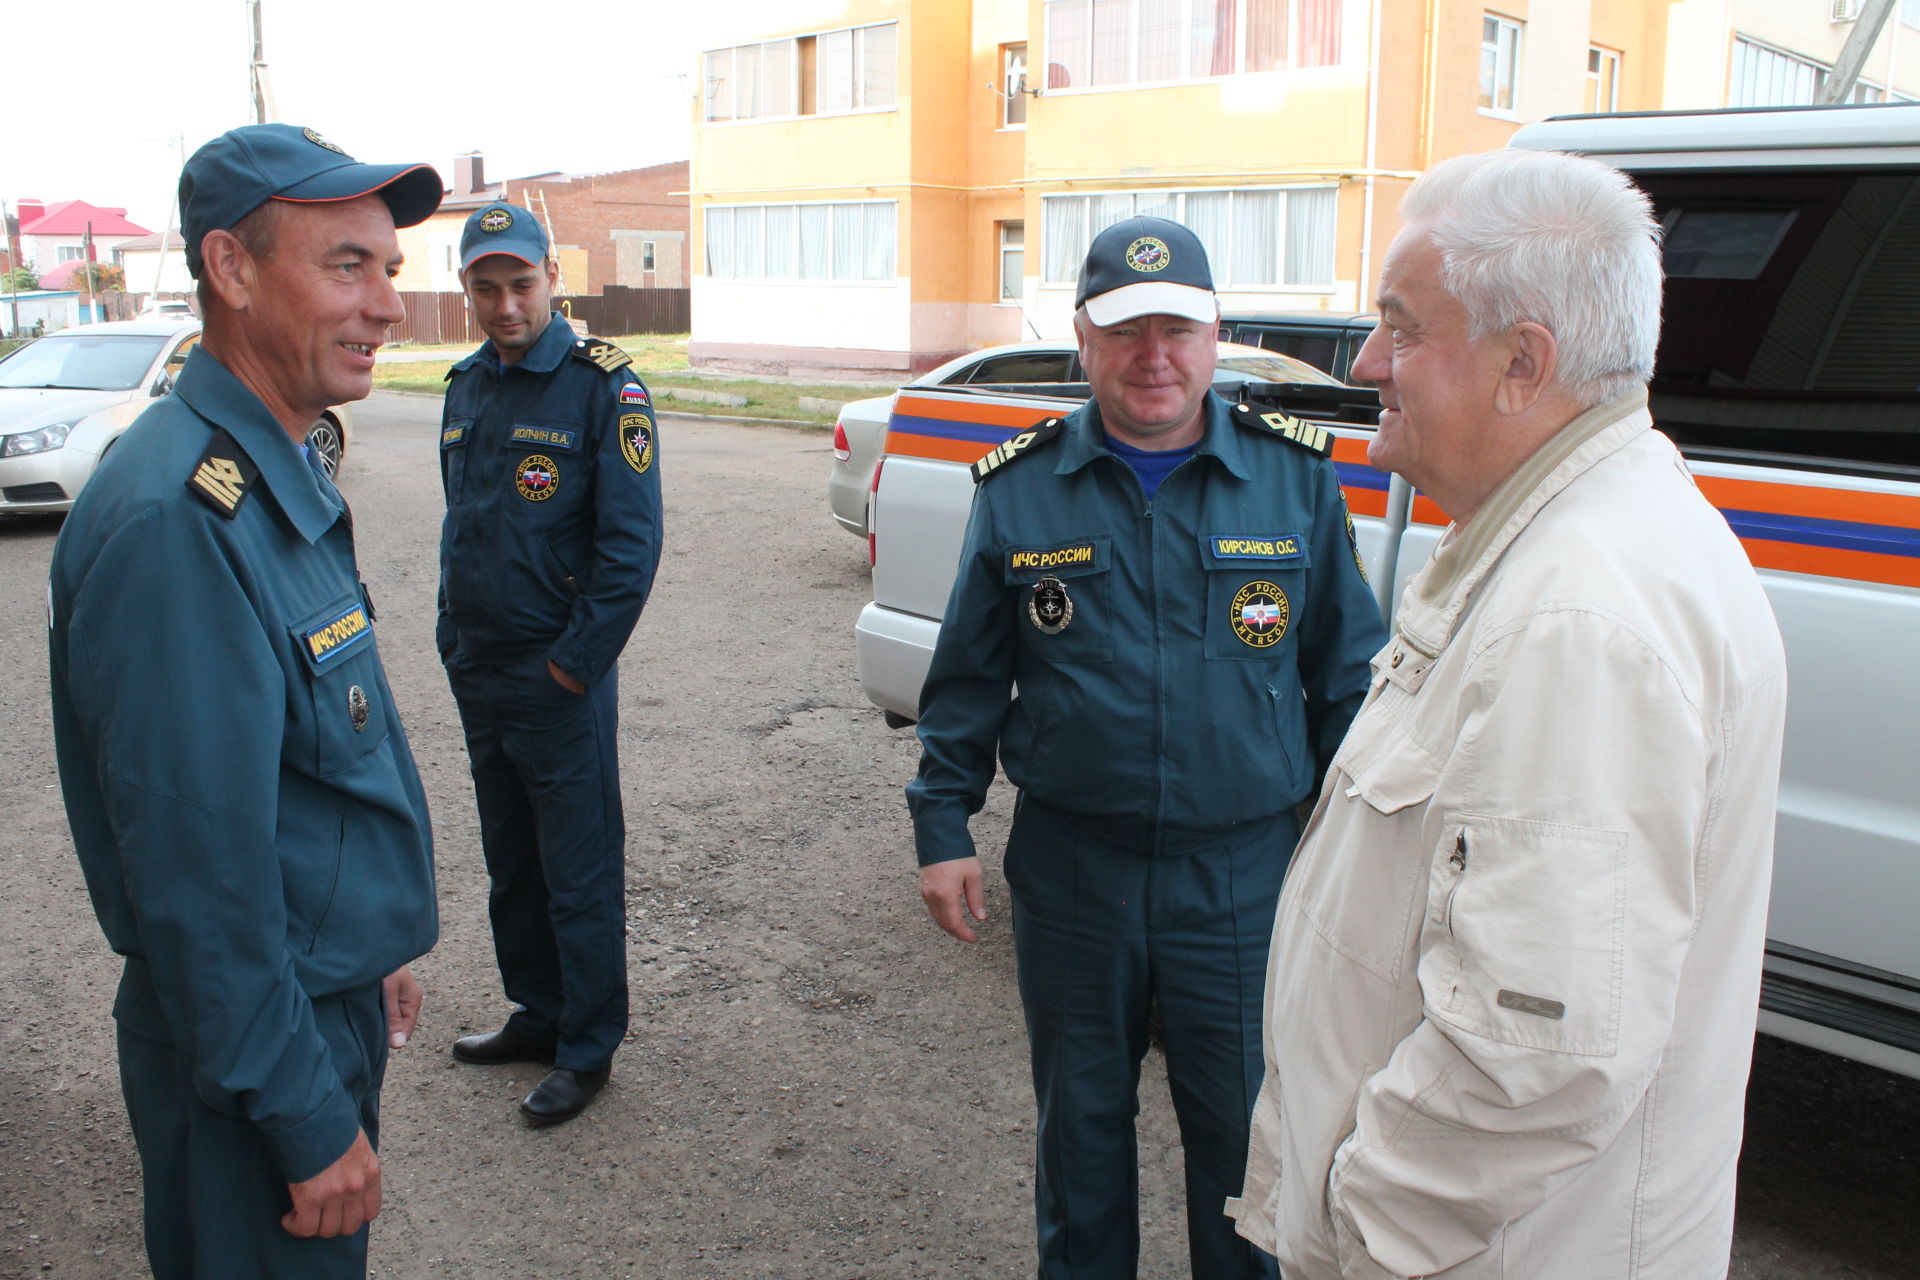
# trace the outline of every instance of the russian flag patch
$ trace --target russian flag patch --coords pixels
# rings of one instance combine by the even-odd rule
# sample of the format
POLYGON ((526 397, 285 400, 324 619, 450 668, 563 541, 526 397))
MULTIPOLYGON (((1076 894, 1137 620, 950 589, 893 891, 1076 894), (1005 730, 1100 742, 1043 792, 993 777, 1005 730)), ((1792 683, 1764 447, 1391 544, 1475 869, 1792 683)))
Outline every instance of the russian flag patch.
POLYGON ((640 385, 629 383, 622 387, 619 396, 619 402, 624 405, 632 405, 649 406, 650 402, 647 393, 640 385))

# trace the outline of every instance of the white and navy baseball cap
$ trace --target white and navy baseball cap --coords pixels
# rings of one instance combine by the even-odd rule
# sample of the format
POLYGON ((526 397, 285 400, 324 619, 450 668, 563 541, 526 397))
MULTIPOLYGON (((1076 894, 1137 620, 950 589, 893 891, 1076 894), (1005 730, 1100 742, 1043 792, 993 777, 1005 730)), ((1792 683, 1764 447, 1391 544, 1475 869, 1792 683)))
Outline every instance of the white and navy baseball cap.
POLYGON ((1132 217, 1107 227, 1092 240, 1080 276, 1075 308, 1084 308, 1091 322, 1103 327, 1145 315, 1168 314, 1210 325, 1220 314, 1205 250, 1197 236, 1182 224, 1159 217, 1132 217))
POLYGON ((507 254, 536 267, 542 265, 549 255, 549 239, 545 230, 530 210, 505 202, 495 202, 474 212, 466 221, 460 243, 461 270, 465 271, 481 258, 495 254, 507 254))

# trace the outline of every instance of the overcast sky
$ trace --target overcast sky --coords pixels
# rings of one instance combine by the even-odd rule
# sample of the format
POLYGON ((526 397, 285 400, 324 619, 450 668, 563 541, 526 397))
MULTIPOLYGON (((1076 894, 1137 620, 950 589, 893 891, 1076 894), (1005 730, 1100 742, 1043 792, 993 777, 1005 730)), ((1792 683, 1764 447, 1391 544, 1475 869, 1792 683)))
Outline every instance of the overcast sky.
MULTIPOLYGON (((430 163, 449 179, 453 156, 479 149, 490 181, 547 171, 602 172, 689 158, 698 22, 686 0, 263 0, 265 55, 279 120, 314 128, 362 161, 430 163)), ((0 196, 12 213, 22 197, 127 208, 133 221, 157 231, 166 219, 180 165, 176 139, 183 134, 187 153, 224 130, 247 122, 250 37, 245 0, 81 0, 8 16, 17 43, 0 74, 8 121, 0 140, 0 196)))

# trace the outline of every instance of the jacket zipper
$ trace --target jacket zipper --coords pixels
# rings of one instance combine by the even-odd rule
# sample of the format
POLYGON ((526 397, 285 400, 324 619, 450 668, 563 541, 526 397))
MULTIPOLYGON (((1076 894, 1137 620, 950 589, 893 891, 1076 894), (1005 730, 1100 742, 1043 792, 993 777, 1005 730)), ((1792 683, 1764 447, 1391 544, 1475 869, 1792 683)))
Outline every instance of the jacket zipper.
POLYGON ((1445 911, 1445 923, 1450 938, 1455 937, 1453 922, 1455 899, 1464 879, 1464 875, 1467 868, 1468 844, 1466 833, 1464 829, 1457 834, 1455 849, 1449 859, 1449 864, 1454 874, 1453 884, 1448 893, 1445 911))

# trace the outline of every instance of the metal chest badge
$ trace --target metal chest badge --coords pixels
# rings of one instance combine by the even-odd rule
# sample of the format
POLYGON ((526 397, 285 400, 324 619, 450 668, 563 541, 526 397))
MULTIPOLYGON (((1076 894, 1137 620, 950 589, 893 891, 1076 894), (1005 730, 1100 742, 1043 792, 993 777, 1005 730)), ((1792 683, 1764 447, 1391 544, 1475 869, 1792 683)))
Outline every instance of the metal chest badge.
POLYGON ((1256 648, 1267 648, 1276 644, 1283 638, 1288 626, 1290 610, 1287 597, 1277 584, 1263 579, 1245 584, 1235 595, 1230 606, 1230 619, 1234 632, 1243 643, 1256 648))
POLYGON ((1027 613, 1034 626, 1045 635, 1057 635, 1067 627, 1073 618, 1074 606, 1061 579, 1048 575, 1035 582, 1028 600, 1027 613))
POLYGON ((368 700, 362 688, 358 685, 352 685, 348 692, 348 713, 355 732, 364 732, 369 720, 370 708, 368 700))
POLYGON ((536 454, 523 459, 515 470, 515 486, 520 495, 530 501, 543 501, 553 496, 557 489, 559 481, 559 473, 556 465, 550 457, 536 454))

